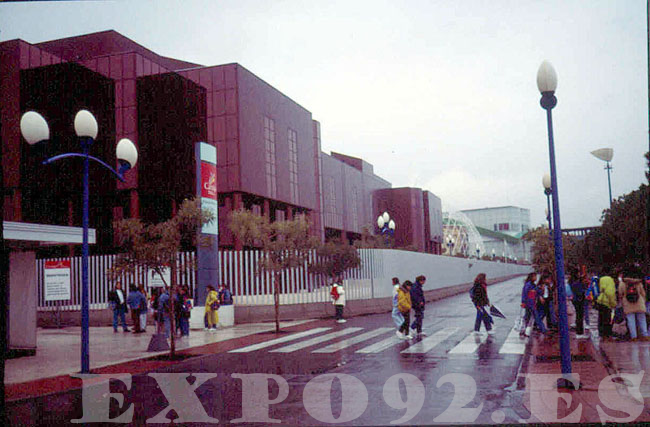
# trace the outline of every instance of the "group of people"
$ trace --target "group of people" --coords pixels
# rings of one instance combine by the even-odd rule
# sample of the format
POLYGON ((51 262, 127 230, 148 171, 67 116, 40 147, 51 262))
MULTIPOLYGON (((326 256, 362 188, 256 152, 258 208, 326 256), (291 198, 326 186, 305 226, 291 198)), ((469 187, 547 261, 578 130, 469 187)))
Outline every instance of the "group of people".
POLYGON ((420 275, 413 282, 406 280, 401 284, 397 277, 392 278, 393 290, 393 303, 392 318, 398 328, 396 332, 397 337, 401 339, 411 339, 415 337, 427 336, 422 330, 424 311, 426 302, 424 297, 423 286, 426 281, 426 276, 420 275), (411 310, 414 314, 414 320, 411 324, 411 310))
MULTIPOLYGON (((600 275, 587 275, 584 268, 572 268, 570 272, 566 288, 566 294, 575 312, 575 330, 577 339, 589 339, 590 317, 589 313, 592 309, 598 311, 598 332, 601 339, 608 340, 614 337, 614 327, 618 324, 625 325, 625 331, 618 334, 619 338, 641 339, 646 340, 650 339, 650 275, 642 279, 627 277, 622 273, 613 276, 604 272, 600 275)), ((525 312, 520 333, 522 336, 531 334, 532 330, 537 330, 542 334, 557 331, 558 327, 557 305, 558 299, 557 287, 550 273, 541 273, 538 280, 538 273, 529 273, 524 282, 521 299, 521 305, 525 312)))
MULTIPOLYGON (((128 296, 122 288, 122 283, 117 281, 113 290, 109 292, 108 299, 113 312, 113 329, 116 334, 120 324, 125 332, 131 332, 126 321, 126 314, 130 310, 133 327, 133 333, 141 333, 146 332, 147 320, 148 311, 152 311, 157 333, 162 333, 169 339, 171 332, 171 316, 174 316, 176 336, 184 337, 189 335, 189 322, 193 306, 191 292, 187 285, 177 287, 175 297, 171 298, 169 287, 159 288, 153 288, 149 298, 143 285, 138 286, 130 285, 128 296), (171 310, 172 300, 174 305, 171 310)), ((218 316, 217 311, 220 305, 233 304, 232 294, 226 285, 222 284, 217 292, 213 286, 207 286, 207 292, 205 310, 205 324, 206 330, 216 331, 216 327, 218 323, 218 316)))

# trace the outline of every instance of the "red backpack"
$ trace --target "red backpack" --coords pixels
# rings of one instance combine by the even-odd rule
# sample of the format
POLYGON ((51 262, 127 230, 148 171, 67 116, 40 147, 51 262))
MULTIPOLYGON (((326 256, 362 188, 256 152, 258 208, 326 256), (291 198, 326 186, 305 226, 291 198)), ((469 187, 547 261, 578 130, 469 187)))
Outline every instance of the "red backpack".
POLYGON ((337 283, 336 285, 335 283, 332 287, 330 294, 332 299, 334 300, 338 300, 339 296, 337 283))
POLYGON ((632 282, 631 283, 627 283, 626 288, 626 298, 628 302, 632 303, 636 303, 639 299, 639 294, 636 285, 636 283, 632 282))

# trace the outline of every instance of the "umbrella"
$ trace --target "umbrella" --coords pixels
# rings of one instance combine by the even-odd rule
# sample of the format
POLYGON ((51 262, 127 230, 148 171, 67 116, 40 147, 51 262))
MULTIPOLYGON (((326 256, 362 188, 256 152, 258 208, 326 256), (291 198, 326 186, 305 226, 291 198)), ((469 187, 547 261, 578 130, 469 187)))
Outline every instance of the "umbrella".
POLYGON ((490 305, 490 310, 489 310, 491 315, 505 319, 506 319, 506 317, 496 306, 492 305, 491 307, 490 305))

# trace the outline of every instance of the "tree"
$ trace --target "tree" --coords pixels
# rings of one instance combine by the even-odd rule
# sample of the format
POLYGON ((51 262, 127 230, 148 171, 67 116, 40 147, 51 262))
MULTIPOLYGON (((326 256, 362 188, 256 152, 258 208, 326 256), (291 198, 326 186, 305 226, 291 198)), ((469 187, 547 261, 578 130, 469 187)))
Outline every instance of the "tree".
MULTIPOLYGON (((532 256, 532 264, 536 271, 545 272, 554 274, 556 266, 555 262, 554 241, 549 232, 547 227, 541 226, 527 232, 523 239, 532 242, 531 254, 532 256)), ((565 269, 568 272, 577 267, 582 263, 582 259, 579 246, 575 237, 563 234, 562 240, 565 269)))
POLYGON ((161 277, 165 286, 170 288, 170 303, 171 341, 170 358, 175 357, 175 342, 174 307, 176 288, 177 255, 183 244, 202 244, 197 241, 198 232, 203 225, 214 219, 211 212, 200 208, 200 199, 193 198, 184 200, 175 216, 167 221, 156 224, 145 224, 139 219, 126 219, 118 221, 114 224, 114 230, 118 240, 118 246, 122 252, 118 256, 112 268, 106 272, 111 279, 115 279, 126 273, 132 273, 139 267, 147 271, 152 270, 161 277), (167 283, 164 276, 164 272, 168 267, 171 272, 171 283, 167 283))
POLYGON ((239 210, 231 213, 230 222, 230 229, 245 245, 260 247, 263 254, 259 262, 257 274, 270 273, 273 278, 276 332, 280 332, 279 323, 279 298, 281 277, 282 273, 296 267, 310 264, 310 253, 318 245, 318 240, 309 233, 311 223, 302 215, 298 215, 292 220, 270 222, 266 217, 258 215, 246 210, 239 210))
POLYGON ((332 277, 336 277, 342 275, 349 270, 358 267, 361 262, 357 249, 353 246, 346 243, 331 241, 319 246, 316 251, 317 261, 310 266, 310 271, 319 274, 332 277))
POLYGON ((363 249, 385 249, 390 247, 385 236, 381 235, 376 235, 372 233, 372 226, 368 225, 362 226, 361 239, 354 241, 353 243, 356 248, 363 249))

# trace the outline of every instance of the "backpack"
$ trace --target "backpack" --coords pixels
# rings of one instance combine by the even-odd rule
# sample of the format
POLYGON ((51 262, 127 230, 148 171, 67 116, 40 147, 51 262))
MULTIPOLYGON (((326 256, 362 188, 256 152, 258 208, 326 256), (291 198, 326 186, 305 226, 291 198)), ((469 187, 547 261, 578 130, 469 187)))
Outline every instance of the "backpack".
POLYGON ((472 286, 469 291, 469 295, 472 302, 473 303, 475 304, 475 286, 472 286))
POLYGON ((626 289, 626 298, 628 302, 632 303, 636 303, 639 299, 639 294, 636 285, 636 283, 628 283, 626 289))
POLYGON ((338 286, 335 283, 332 287, 330 294, 332 299, 334 300, 338 300, 339 298, 338 286))

